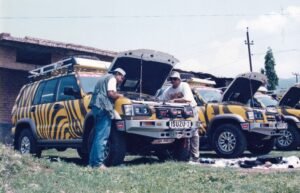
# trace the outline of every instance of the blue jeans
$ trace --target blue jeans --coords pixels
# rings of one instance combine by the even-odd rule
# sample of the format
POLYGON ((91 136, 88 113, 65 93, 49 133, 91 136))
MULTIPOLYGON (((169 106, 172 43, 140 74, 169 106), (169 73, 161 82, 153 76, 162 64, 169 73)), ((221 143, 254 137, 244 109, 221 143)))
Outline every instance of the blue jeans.
POLYGON ((89 165, 92 167, 98 167, 103 164, 104 158, 104 153, 105 149, 110 133, 111 124, 111 120, 110 116, 108 112, 102 109, 100 109, 96 107, 92 107, 92 112, 95 118, 94 133, 92 145, 89 157, 89 165))

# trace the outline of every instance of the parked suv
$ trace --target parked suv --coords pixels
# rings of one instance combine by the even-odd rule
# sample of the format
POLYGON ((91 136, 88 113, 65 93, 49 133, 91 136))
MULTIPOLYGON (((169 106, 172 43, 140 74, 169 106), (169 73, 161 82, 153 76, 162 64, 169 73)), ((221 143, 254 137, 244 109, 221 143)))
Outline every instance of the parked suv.
POLYGON ((267 95, 263 94, 255 94, 255 98, 257 101, 257 105, 264 107, 268 109, 274 109, 279 112, 283 115, 285 120, 288 124, 288 129, 284 131, 282 136, 278 137, 275 144, 276 148, 282 150, 293 150, 297 149, 300 145, 300 102, 299 104, 300 96, 300 84, 297 84, 288 89, 288 90, 283 96, 279 102, 271 97, 267 95))
POLYGON ((206 141, 216 152, 220 156, 226 158, 232 158, 241 156, 243 152, 247 149, 254 154, 267 154, 272 150, 274 143, 274 137, 282 135, 283 130, 286 130, 287 126, 282 120, 278 120, 274 117, 267 116, 266 112, 264 110, 252 108, 247 106, 247 102, 251 99, 256 91, 262 84, 266 83, 266 79, 264 75, 257 73, 245 73, 237 76, 223 93, 219 89, 206 87, 194 87, 193 89, 199 108, 199 118, 202 122, 202 127, 200 130, 202 144, 206 141))
MULTIPOLYGON (((87 160, 92 139, 94 118, 88 106, 96 82, 107 70, 100 61, 74 57, 31 71, 33 82, 24 86, 19 93, 12 111, 12 118, 15 148, 22 153, 30 153, 40 155, 42 150, 48 148, 55 148, 62 151, 68 148, 77 148, 78 153, 83 159, 87 160)), ((145 154, 164 152, 167 148, 175 158, 182 160, 188 158, 188 142, 193 130, 199 128, 200 122, 193 115, 193 110, 189 105, 157 102, 153 101, 152 97, 165 81, 173 67, 178 61, 173 56, 160 52, 148 50, 134 50, 120 53, 112 63, 109 70, 121 67, 126 71, 126 78, 120 87, 119 92, 123 93, 125 97, 118 99, 115 103, 115 113, 118 118, 113 121, 111 133, 107 147, 105 163, 109 165, 117 165, 123 162, 126 153, 145 154)))

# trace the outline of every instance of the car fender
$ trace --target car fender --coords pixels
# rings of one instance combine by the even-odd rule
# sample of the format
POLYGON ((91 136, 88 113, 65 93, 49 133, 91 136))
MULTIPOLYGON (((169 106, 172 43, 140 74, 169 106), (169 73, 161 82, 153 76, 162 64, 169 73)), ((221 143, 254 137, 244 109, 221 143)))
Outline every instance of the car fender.
POLYGON ((213 126, 217 124, 220 122, 224 122, 228 123, 229 122, 238 123, 242 123, 246 121, 242 116, 235 114, 222 114, 218 115, 214 116, 215 117, 211 119, 208 126, 208 132, 207 134, 210 139, 216 128, 216 127, 213 126))
POLYGON ((35 139, 37 139, 37 135, 36 126, 33 120, 29 118, 23 118, 19 120, 18 120, 15 127, 16 129, 15 133, 19 133, 19 131, 21 128, 20 126, 23 124, 25 124, 29 125, 29 128, 27 128, 31 130, 33 135, 35 139))

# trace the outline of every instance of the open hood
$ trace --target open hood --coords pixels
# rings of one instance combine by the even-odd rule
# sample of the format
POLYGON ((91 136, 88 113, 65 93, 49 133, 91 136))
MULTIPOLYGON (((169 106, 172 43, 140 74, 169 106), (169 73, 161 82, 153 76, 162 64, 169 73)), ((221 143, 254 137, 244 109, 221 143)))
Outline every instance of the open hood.
POLYGON ((288 90, 283 96, 279 102, 279 106, 284 106, 295 107, 299 101, 300 99, 300 84, 297 84, 293 86, 288 89, 288 90))
POLYGON ((132 50, 124 52, 119 53, 115 58, 112 63, 109 69, 111 71, 117 68, 121 68, 126 71, 126 76, 124 81, 120 87, 121 92, 122 91, 141 92, 153 96, 162 86, 173 68, 178 61, 178 60, 171 55, 165 53, 152 50, 140 49, 138 50, 132 50))
POLYGON ((231 83, 224 92, 223 95, 222 102, 227 102, 231 101, 238 102, 245 104, 251 99, 259 88, 259 87, 267 83, 267 78, 262 74, 255 72, 251 72, 249 73, 244 73, 237 76, 231 83))

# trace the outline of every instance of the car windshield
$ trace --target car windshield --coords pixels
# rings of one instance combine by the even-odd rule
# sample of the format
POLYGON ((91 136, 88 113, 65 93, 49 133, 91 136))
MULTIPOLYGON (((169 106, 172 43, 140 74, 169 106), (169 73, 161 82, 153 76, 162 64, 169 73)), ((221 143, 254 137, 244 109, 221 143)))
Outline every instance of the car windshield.
POLYGON ((221 102, 222 96, 222 94, 220 90, 214 89, 198 89, 196 90, 198 93, 206 103, 215 102, 221 102))
POLYGON ((265 107, 276 106, 278 105, 278 101, 277 101, 270 96, 259 96, 255 97, 258 101, 262 103, 265 107))
POLYGON ((79 80, 82 88, 85 93, 92 93, 94 90, 96 84, 99 79, 103 74, 85 74, 81 73, 80 75, 79 73, 79 80))

